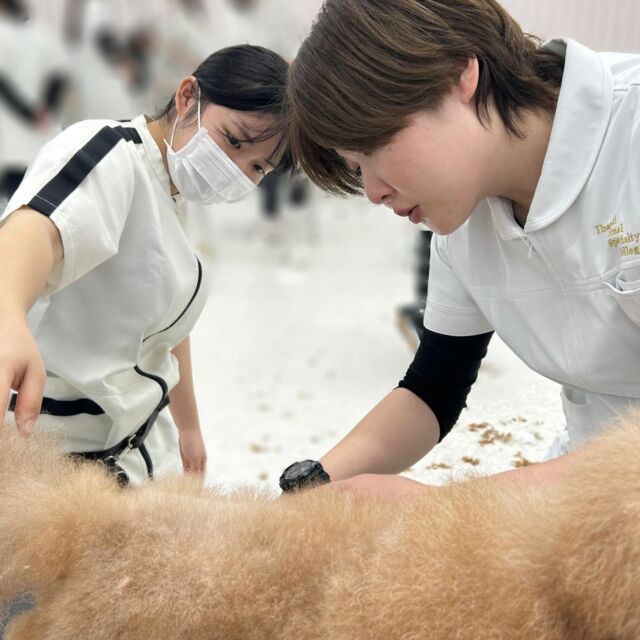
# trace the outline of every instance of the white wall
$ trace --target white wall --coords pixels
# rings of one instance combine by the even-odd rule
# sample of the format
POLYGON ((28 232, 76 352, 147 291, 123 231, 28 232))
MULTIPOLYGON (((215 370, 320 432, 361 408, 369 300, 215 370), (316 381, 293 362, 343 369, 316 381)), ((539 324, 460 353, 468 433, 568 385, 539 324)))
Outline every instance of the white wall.
POLYGON ((501 0, 503 5, 520 23, 524 30, 545 39, 552 37, 571 37, 582 42, 595 50, 612 51, 640 52, 640 0, 501 0))

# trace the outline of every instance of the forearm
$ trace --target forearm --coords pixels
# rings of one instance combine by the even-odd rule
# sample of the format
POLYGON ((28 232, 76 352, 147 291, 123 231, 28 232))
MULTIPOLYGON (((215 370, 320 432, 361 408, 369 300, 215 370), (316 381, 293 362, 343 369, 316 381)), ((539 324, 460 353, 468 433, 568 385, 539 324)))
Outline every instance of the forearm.
POLYGON ((363 473, 394 474, 403 471, 420 459, 437 444, 439 436, 439 426, 435 415, 421 399, 406 389, 395 389, 389 394, 341 441, 321 459, 322 464, 333 480, 339 480, 363 473))
POLYGON ((0 230, 0 317, 9 317, 24 316, 44 289, 50 273, 55 266, 62 258, 62 245, 59 234, 54 224, 43 215, 28 208, 24 208, 10 216, 0 230))
POLYGON ((178 384, 170 391, 170 412, 179 431, 194 430, 199 430, 200 426, 199 418, 193 383, 190 344, 190 338, 188 337, 171 351, 178 358, 180 378, 178 384))
POLYGON ((533 487, 541 487, 546 485, 555 483, 559 478, 563 476, 570 467, 576 454, 572 453, 547 461, 529 465, 477 479, 478 482, 501 483, 506 487, 520 485, 527 485, 533 487))

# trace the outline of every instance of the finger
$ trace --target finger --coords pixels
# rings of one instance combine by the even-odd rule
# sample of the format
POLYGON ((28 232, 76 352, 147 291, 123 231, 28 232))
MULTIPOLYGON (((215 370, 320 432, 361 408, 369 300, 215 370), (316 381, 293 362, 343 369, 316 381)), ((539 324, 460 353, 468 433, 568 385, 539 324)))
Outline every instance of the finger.
POLYGON ((15 413, 16 424, 21 432, 25 435, 31 434, 40 413, 46 378, 46 374, 33 368, 28 368, 26 373, 19 386, 16 404, 15 413))
POLYGON ((10 395, 11 391, 11 379, 7 374, 0 379, 0 420, 4 420, 8 408, 10 395))

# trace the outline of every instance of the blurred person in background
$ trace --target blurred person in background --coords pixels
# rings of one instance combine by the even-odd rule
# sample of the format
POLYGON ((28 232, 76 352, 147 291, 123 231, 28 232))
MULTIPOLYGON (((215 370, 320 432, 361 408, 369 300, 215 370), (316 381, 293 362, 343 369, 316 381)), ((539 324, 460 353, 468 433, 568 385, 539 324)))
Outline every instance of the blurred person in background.
POLYGON ((172 94, 176 85, 189 69, 193 69, 208 53, 212 48, 219 49, 235 44, 243 43, 241 39, 233 43, 222 41, 222 33, 227 22, 224 14, 217 16, 216 24, 211 24, 203 0, 172 0, 158 27, 157 40, 157 51, 153 61, 153 73, 154 91, 156 99, 163 99, 172 94))
POLYGON ((560 384, 566 424, 544 462, 500 474, 498 482, 551 483, 571 465, 573 452, 640 402, 640 54, 597 53, 573 40, 553 40, 543 45, 530 35, 494 0, 328 0, 293 64, 288 83, 292 147, 303 168, 320 187, 337 194, 365 194, 374 204, 382 204, 415 224, 424 223, 434 232, 423 339, 404 380, 321 460, 291 466, 281 480, 289 488, 332 478, 346 488, 385 496, 417 495, 432 488, 396 475, 411 466, 447 435, 458 419, 494 331, 532 369, 560 384))
POLYGON ((71 126, 42 148, 0 219, 0 417, 7 407, 22 432, 29 433, 35 426, 63 434, 62 445, 68 453, 104 463, 124 485, 180 468, 204 475, 206 460, 192 378, 189 334, 203 307, 207 293, 206 272, 180 224, 176 204, 182 199, 201 204, 235 201, 249 194, 270 170, 289 164, 282 104, 288 65, 279 55, 260 47, 238 46, 213 53, 182 81, 167 106, 154 118, 142 115, 129 122, 90 119, 71 126))
POLYGON ((61 43, 50 33, 34 25, 28 18, 25 6, 20 0, 0 0, 0 206, 4 205, 17 188, 25 174, 27 167, 43 144, 60 131, 59 115, 68 93, 69 85, 68 61, 61 43))
MULTIPOLYGON (((261 183, 259 204, 261 209, 263 223, 259 229, 259 233, 264 241, 275 250, 279 261, 284 267, 296 267, 306 264, 305 254, 309 245, 314 245, 318 238, 318 223, 313 201, 313 189, 305 175, 273 172, 261 183)), ((293 3, 288 0, 225 0, 224 4, 233 9, 227 23, 233 36, 276 51, 288 60, 294 59, 302 40, 308 33, 314 16, 321 5, 321 0, 309 0, 293 3)))
POLYGON ((430 265, 431 244, 433 232, 427 229, 420 229, 415 243, 414 260, 414 300, 397 308, 396 313, 396 322, 401 333, 412 351, 416 351, 424 333, 424 316, 428 292, 428 284, 430 265))
POLYGON ((128 50, 124 34, 119 26, 113 5, 107 0, 69 0, 66 13, 65 33, 73 61, 72 69, 73 89, 72 97, 64 114, 64 124, 68 125, 81 120, 105 118, 114 119, 128 119, 141 110, 142 104, 134 89, 137 72, 128 50))

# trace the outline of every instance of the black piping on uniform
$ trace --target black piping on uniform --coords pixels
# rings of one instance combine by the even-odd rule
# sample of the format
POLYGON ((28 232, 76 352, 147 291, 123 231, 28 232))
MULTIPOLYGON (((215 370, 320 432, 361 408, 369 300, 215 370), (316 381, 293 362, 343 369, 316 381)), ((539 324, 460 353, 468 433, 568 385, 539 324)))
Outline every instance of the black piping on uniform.
MULTIPOLYGON (((57 417, 68 417, 85 414, 95 416, 105 414, 104 410, 96 403, 89 399, 85 398, 74 400, 58 400, 51 398, 43 397, 40 413, 50 415, 57 417)), ((12 393, 9 404, 9 411, 14 411, 17 403, 17 395, 12 393)))
POLYGON ((143 371, 137 365, 133 368, 138 374, 154 381, 159 385, 162 393, 161 400, 151 414, 135 433, 125 438, 115 445, 105 450, 73 453, 72 456, 79 458, 102 462, 105 466, 117 479, 121 486, 127 485, 129 481, 126 473, 118 464, 119 458, 126 452, 133 449, 138 449, 146 465, 149 478, 153 478, 153 462, 146 446, 145 441, 159 414, 170 403, 168 385, 163 378, 143 371))
POLYGON ((137 144, 143 143, 136 128, 119 126, 115 127, 105 126, 88 141, 82 148, 77 151, 65 165, 33 198, 27 205, 32 208, 47 216, 51 216, 60 205, 82 182, 102 159, 122 140, 133 142, 137 144))
POLYGON ((198 267, 198 275, 196 287, 194 292, 190 300, 184 309, 178 317, 168 326, 163 329, 152 334, 143 339, 143 342, 145 342, 151 338, 159 334, 167 331, 177 324, 187 312, 193 303, 201 287, 202 281, 203 272, 202 265, 200 261, 196 255, 196 259, 198 267))

